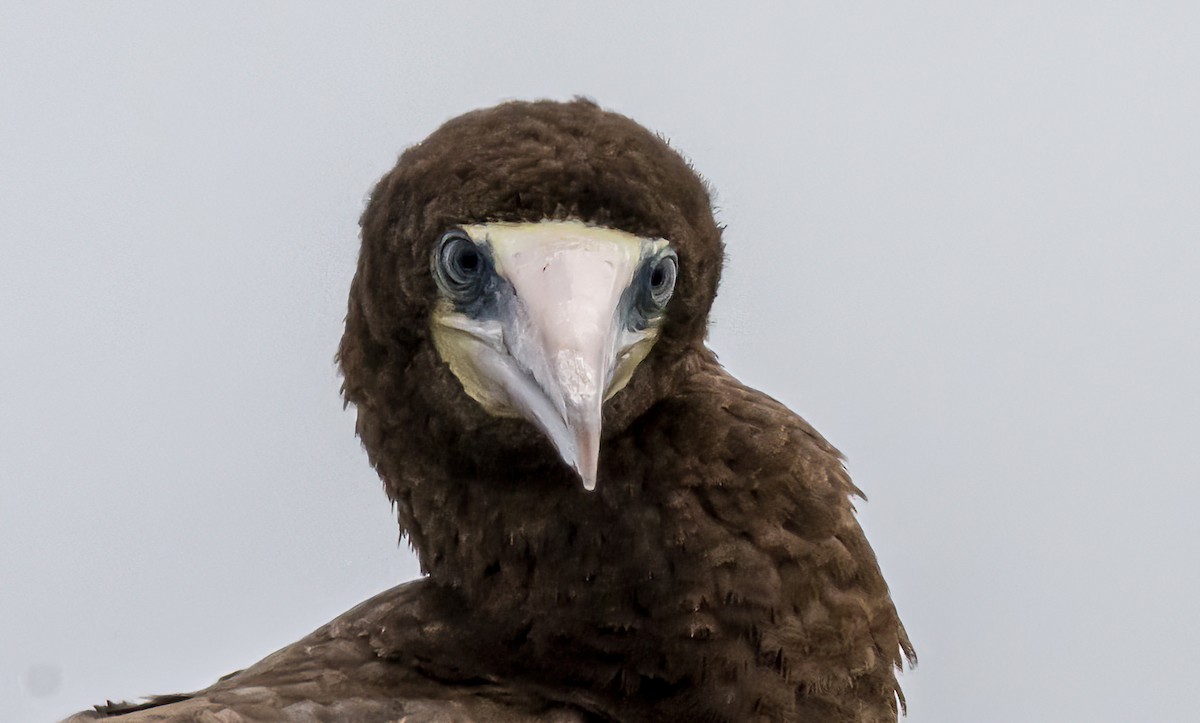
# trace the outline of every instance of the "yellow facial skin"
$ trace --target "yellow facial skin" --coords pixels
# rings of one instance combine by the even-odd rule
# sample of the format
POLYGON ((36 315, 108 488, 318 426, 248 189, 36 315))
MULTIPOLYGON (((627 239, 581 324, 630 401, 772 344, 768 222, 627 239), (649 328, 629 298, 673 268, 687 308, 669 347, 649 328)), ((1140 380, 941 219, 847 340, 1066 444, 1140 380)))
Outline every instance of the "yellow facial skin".
POLYGON ((462 229, 477 245, 488 250, 495 273, 508 285, 495 318, 475 318, 458 310, 448 297, 438 303, 432 318, 433 336, 437 351, 463 385, 465 391, 493 416, 524 416, 545 432, 566 462, 576 469, 588 490, 594 488, 598 459, 602 403, 623 388, 658 338, 661 314, 651 319, 644 330, 630 330, 628 291, 642 263, 662 253, 669 245, 663 239, 644 239, 622 231, 595 227, 571 220, 518 224, 504 223, 470 225, 462 229))

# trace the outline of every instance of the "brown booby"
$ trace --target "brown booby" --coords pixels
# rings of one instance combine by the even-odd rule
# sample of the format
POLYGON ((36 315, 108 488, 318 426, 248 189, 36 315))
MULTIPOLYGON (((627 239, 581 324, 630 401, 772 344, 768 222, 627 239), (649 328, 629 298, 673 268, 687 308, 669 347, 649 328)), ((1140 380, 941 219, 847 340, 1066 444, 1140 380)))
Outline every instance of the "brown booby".
POLYGON ((895 674, 914 653, 850 501, 858 495, 835 448, 789 408, 731 378, 705 344, 708 312, 716 294, 724 249, 705 183, 666 142, 628 118, 581 101, 513 102, 457 117, 408 150, 376 186, 361 220, 362 245, 339 356, 345 400, 357 408, 357 431, 428 576, 382 593, 285 649, 196 693, 97 707, 70 720, 170 721, 895 721, 904 703, 895 674))

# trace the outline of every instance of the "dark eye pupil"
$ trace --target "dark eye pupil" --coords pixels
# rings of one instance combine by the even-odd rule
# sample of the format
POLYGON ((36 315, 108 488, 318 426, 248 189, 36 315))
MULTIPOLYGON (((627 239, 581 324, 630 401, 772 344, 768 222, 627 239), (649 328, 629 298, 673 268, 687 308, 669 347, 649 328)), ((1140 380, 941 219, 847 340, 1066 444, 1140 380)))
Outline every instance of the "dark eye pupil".
POLYGON ((666 274, 663 263, 655 266, 650 275, 650 284, 654 287, 661 287, 666 280, 666 274))
POLYGON ((462 271, 469 273, 473 273, 478 269, 480 261, 478 253, 473 249, 465 248, 458 253, 457 264, 462 271))

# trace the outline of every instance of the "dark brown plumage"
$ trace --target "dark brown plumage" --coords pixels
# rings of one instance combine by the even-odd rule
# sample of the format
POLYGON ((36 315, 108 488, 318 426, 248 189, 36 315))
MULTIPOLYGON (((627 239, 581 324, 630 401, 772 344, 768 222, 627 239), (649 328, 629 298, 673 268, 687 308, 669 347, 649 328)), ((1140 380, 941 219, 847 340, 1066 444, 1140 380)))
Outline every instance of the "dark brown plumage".
POLYGON ((429 578, 384 593, 303 640, 206 691, 130 714, 130 720, 208 720, 195 711, 233 710, 248 720, 438 720, 456 710, 467 720, 889 721, 895 719, 901 698, 895 673, 912 650, 849 500, 857 494, 834 448, 786 407, 730 378, 703 344, 724 250, 704 183, 667 144, 628 118, 577 102, 511 103, 457 117, 408 151, 376 187, 362 220, 362 248, 340 352, 345 399, 358 409, 358 432, 429 578), (679 280, 665 313, 661 337, 624 389, 606 403, 597 490, 587 493, 541 432, 523 419, 493 417, 469 396, 430 342, 430 320, 437 291, 428 259, 445 229, 485 221, 534 221, 570 218, 669 241, 679 256, 679 280))

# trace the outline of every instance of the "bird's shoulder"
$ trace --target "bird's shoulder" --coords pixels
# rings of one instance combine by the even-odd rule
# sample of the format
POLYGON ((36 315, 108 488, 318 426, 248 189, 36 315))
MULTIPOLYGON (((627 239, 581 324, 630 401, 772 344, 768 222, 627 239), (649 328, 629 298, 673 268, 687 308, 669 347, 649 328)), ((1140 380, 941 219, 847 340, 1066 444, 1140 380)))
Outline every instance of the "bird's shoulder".
POLYGON ((845 470, 841 453, 801 416, 768 394, 743 384, 710 357, 697 363, 678 392, 665 402, 657 417, 666 421, 665 427, 677 459, 696 468, 701 476, 693 482, 705 487, 752 489, 759 492, 769 492, 772 484, 779 485, 780 494, 827 492, 842 498, 862 495, 845 470))
POLYGON ((663 528, 666 543, 684 549, 696 568, 688 573, 696 582, 690 593, 698 610, 717 602, 724 611, 752 610, 760 656, 775 657, 786 681, 805 693, 807 704, 826 704, 843 713, 824 715, 829 720, 894 720, 899 690, 894 673, 904 660, 916 660, 873 552, 856 518, 852 499, 863 495, 849 477, 840 453, 805 420, 777 400, 738 381, 714 361, 698 366, 662 413, 654 449, 669 449, 674 461, 664 471, 675 483, 663 486, 671 516, 663 528))
POLYGON ((107 703, 71 716, 64 723, 93 723, 99 719, 123 723, 231 723, 279 721, 405 721, 409 723, 533 723, 537 720, 576 723, 584 719, 575 711, 550 704, 489 679, 446 680, 437 675, 454 676, 453 652, 444 648, 455 643, 452 628, 438 620, 444 600, 426 579, 394 587, 362 603, 298 641, 275 652, 250 667, 224 677, 207 688, 191 693, 155 696, 137 703, 107 703), (447 654, 433 673, 422 662, 423 651, 440 649, 447 654))

